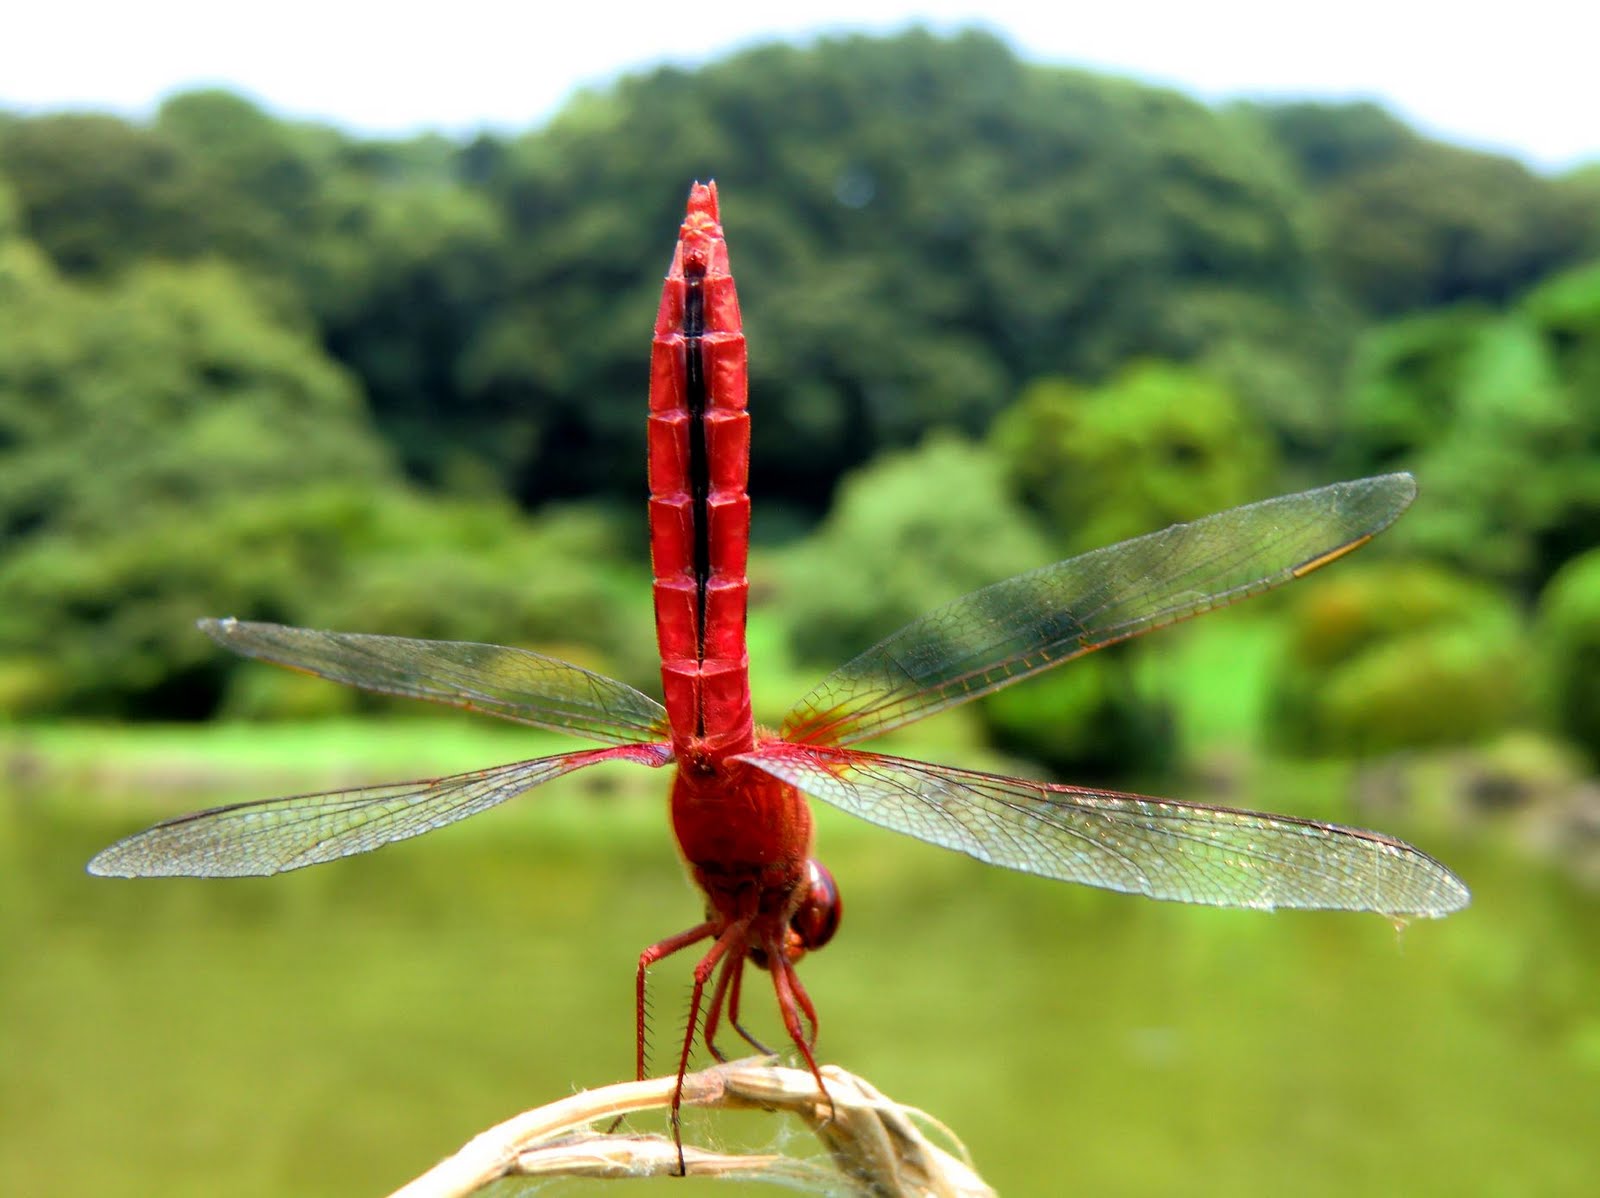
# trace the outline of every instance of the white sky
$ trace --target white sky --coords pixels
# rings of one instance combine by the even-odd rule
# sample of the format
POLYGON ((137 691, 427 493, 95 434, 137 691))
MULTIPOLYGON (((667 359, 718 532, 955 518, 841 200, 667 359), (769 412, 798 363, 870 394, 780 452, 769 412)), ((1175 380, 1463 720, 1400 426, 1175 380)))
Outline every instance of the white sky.
POLYGON ((174 89, 218 83, 244 91, 280 115, 324 119, 364 133, 530 127, 548 116, 574 89, 668 60, 689 66, 755 41, 850 29, 889 31, 918 20, 944 31, 979 22, 1002 36, 1026 59, 1102 69, 1171 85, 1208 99, 1247 95, 1375 98, 1429 133, 1558 168, 1600 158, 1600 5, 1591 0, 1523 0, 1490 4, 1356 0, 1192 0, 1170 3, 971 0, 655 0, 651 3, 454 0, 407 6, 403 0, 292 0, 236 5, 223 0, 12 0, 0 17, 0 107, 28 111, 82 106, 140 116, 174 89))

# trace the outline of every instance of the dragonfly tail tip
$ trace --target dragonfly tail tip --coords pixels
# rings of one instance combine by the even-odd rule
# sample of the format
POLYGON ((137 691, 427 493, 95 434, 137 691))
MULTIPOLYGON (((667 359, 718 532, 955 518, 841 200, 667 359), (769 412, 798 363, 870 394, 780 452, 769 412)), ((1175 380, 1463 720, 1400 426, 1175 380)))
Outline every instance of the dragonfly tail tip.
POLYGON ((697 181, 692 185, 687 207, 687 215, 692 216, 697 214, 706 216, 713 220, 720 220, 718 198, 715 180, 708 180, 704 182, 697 181))

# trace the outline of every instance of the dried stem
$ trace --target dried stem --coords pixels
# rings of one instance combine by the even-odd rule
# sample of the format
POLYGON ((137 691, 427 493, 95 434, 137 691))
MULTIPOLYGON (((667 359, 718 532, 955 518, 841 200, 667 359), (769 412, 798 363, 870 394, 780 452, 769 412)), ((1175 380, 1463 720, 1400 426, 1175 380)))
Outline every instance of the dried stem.
MULTIPOLYGON (((855 1194, 877 1198, 992 1198, 993 1192, 967 1164, 929 1142, 917 1124, 934 1122, 920 1112, 892 1102, 863 1080, 834 1066, 824 1066, 831 1106, 809 1073, 754 1059, 721 1065, 684 1077, 684 1104, 711 1109, 756 1109, 791 1112, 804 1120, 828 1149, 834 1166, 776 1155, 725 1155, 685 1144, 681 1159, 688 1175, 768 1180, 818 1189, 836 1189, 841 1176, 855 1194)), ((591 1125, 634 1113, 669 1107, 676 1078, 669 1076, 586 1091, 521 1114, 476 1136, 454 1155, 395 1192, 390 1198, 464 1198, 505 1177, 638 1177, 676 1175, 680 1154, 672 1141, 661 1136, 596 1132, 591 1125)))

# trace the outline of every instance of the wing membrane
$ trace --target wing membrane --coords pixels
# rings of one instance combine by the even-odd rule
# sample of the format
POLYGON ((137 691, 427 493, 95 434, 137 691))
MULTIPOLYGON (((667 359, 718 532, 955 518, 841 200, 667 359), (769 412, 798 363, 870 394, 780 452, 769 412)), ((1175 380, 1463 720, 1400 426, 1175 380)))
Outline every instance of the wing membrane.
POLYGON ((1300 819, 1006 777, 851 750, 817 749, 768 742, 742 759, 808 794, 878 825, 1014 870, 1162 899, 1228 907, 1341 909, 1439 917, 1467 905, 1468 888, 1441 864, 1411 846, 1378 833, 1300 819))
POLYGON ((375 692, 405 696, 475 710, 543 728, 580 734, 610 744, 637 744, 665 738, 665 712, 659 703, 624 683, 559 660, 513 647, 313 630, 274 624, 210 618, 199 625, 213 640, 236 652, 375 692))
POLYGON ((1354 549, 1393 522, 1416 496, 1411 475, 1394 474, 1338 484, 1237 508, 1057 563, 966 595, 912 622, 831 674, 791 710, 783 725, 784 740, 840 746, 881 734, 1099 648, 1280 586, 1354 549))
POLYGON ((89 873, 105 876, 183 876, 212 877, 270 875, 367 851, 465 819, 556 777, 603 761, 629 760, 656 767, 671 761, 669 746, 658 744, 596 749, 551 756, 434 780, 389 784, 250 802, 208 810, 165 821, 108 847, 89 862, 89 873))

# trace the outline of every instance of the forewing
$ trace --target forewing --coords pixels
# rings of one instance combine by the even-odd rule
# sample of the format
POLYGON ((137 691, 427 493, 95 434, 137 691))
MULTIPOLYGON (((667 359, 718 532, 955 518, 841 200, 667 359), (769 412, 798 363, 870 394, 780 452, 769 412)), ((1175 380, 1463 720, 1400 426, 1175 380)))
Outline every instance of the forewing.
POLYGON ((558 776, 604 761, 628 760, 656 767, 672 760, 668 745, 655 744, 579 751, 433 780, 390 784, 271 799, 211 809, 165 821, 110 846, 91 860, 88 872, 105 876, 182 876, 213 877, 271 875, 363 852, 465 819, 558 776))
POLYGON ((801 743, 842 745, 881 734, 1099 648, 1280 586, 1354 549, 1393 522, 1415 497, 1415 483, 1409 474, 1394 474, 1338 484, 1237 508, 1063 561, 973 592, 918 619, 835 671, 794 707, 783 724, 783 739, 801 743))
POLYGON ((879 825, 1011 869, 1155 898, 1227 907, 1344 909, 1437 917, 1464 907, 1471 896, 1462 882, 1438 862, 1405 843, 1374 832, 1299 819, 986 774, 852 750, 820 749, 767 742, 743 759, 809 795, 879 825))
POLYGON ((421 699, 483 712, 539 727, 583 735, 605 743, 636 744, 665 738, 665 711, 661 705, 625 683, 534 652, 505 646, 324 631, 230 619, 203 619, 198 626, 215 640, 235 652, 371 691, 421 699))

